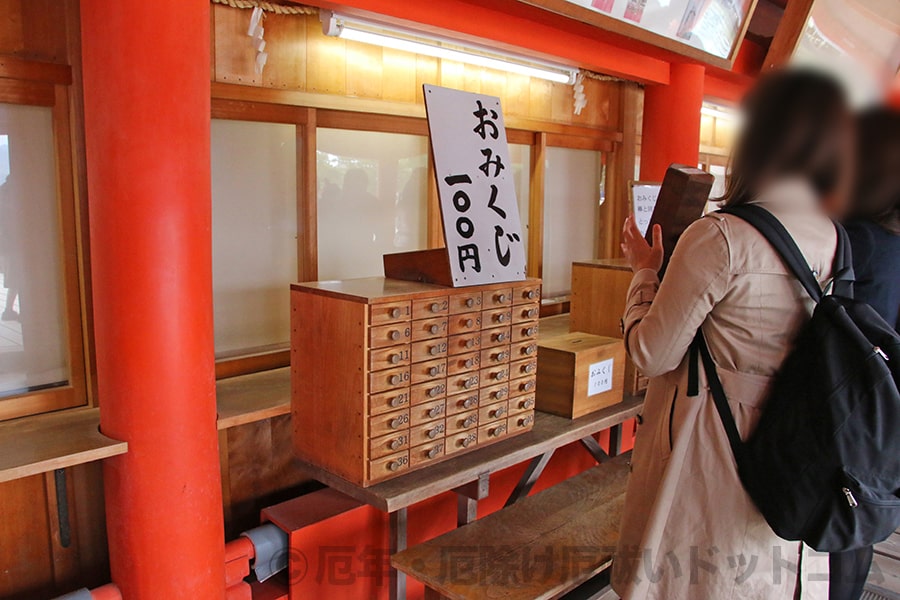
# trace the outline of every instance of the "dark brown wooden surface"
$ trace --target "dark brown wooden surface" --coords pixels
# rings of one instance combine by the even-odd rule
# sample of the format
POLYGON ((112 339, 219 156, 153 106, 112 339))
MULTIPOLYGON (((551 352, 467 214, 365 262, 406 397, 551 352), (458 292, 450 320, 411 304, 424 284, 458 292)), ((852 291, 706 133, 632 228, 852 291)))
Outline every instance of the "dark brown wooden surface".
POLYGON ((318 467, 303 463, 302 468, 317 480, 350 496, 386 512, 392 512, 453 489, 475 480, 482 474, 493 472, 525 461, 621 423, 636 416, 643 404, 643 398, 628 398, 622 403, 575 420, 537 412, 533 430, 447 460, 420 471, 415 471, 378 484, 363 488, 318 467))
POLYGON ((408 281, 421 282, 452 287, 453 283, 447 247, 434 249, 390 254, 383 255, 384 272, 386 277, 408 281))
POLYGON ((218 381, 216 387, 217 400, 218 428, 221 430, 290 413, 290 367, 225 379, 218 381))
POLYGON ((394 555, 391 562, 393 566, 449 599, 533 600, 555 598, 572 589, 609 565, 618 539, 619 524, 629 472, 628 457, 623 456, 576 476, 473 523, 394 555))

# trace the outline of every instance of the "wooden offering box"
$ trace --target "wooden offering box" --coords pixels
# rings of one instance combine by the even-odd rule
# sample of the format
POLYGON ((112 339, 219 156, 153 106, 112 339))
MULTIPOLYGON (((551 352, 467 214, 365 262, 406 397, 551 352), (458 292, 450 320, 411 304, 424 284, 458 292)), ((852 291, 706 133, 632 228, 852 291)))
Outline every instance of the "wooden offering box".
POLYGON ((619 339, 575 332, 541 341, 538 348, 538 370, 536 404, 538 410, 574 419, 618 403, 622 401, 625 375, 625 353, 623 341, 619 339))
MULTIPOLYGON (((624 259, 599 259, 573 263, 572 272, 571 318, 571 331, 584 332, 602 336, 623 338, 622 323, 627 293, 633 276, 632 270, 624 259)), ((646 391, 648 380, 638 372, 630 358, 626 357, 625 380, 625 391, 630 395, 637 395, 646 391)))
POLYGON ((328 470, 363 487, 532 428, 533 418, 541 280, 462 288, 454 288, 382 278, 363 279, 292 285, 292 407, 295 451, 299 458, 328 470))

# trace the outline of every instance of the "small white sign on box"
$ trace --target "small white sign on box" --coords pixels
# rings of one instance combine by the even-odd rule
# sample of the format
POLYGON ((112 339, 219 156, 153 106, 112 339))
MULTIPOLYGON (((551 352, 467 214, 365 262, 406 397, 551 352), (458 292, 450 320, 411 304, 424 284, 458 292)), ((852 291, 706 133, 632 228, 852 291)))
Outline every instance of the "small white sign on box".
POLYGON ((635 222, 642 235, 646 235, 657 201, 661 187, 661 183, 631 182, 632 209, 635 216, 635 222))
POLYGON ((428 85, 424 85, 425 99, 439 193, 444 232, 453 282, 455 287, 525 280, 526 258, 504 122, 499 98, 428 85))
POLYGON ((589 372, 588 397, 593 396, 611 390, 613 386, 613 377, 614 359, 607 359, 590 365, 589 372))

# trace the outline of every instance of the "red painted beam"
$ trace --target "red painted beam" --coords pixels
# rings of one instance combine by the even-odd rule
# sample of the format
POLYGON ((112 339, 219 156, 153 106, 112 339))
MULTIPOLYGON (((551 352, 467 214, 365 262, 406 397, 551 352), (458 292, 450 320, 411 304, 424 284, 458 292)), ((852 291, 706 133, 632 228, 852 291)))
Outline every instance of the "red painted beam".
POLYGON ((155 0, 151 2, 109 2, 105 0, 81 0, 84 106, 96 356, 102 432, 129 443, 128 453, 103 463, 112 580, 127 600, 158 600, 162 598, 223 598, 225 593, 223 516, 216 422, 211 277, 210 102, 209 0, 155 0))
POLYGON ((442 0, 438 2, 398 2, 394 0, 304 0, 303 3, 331 9, 343 14, 369 18, 392 24, 414 23, 424 29, 446 34, 451 31, 460 40, 494 45, 501 50, 527 52, 535 57, 555 60, 591 70, 646 83, 668 83, 670 64, 663 58, 664 52, 626 38, 522 3, 505 0, 489 0, 478 2, 470 0, 442 0))

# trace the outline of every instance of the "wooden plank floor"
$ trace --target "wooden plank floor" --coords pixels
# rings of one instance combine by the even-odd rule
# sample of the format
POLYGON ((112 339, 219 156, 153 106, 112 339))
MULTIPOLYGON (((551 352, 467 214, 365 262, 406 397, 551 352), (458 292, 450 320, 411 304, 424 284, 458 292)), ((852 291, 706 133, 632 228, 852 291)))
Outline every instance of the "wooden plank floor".
POLYGON ((888 539, 875 547, 875 555, 872 568, 867 581, 865 600, 900 600, 900 529, 888 539))

